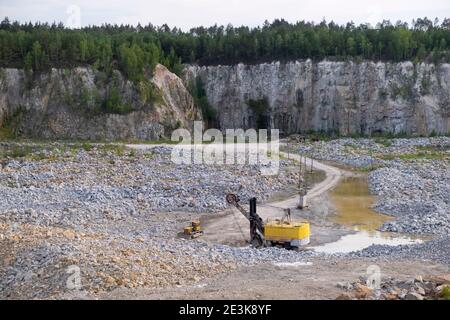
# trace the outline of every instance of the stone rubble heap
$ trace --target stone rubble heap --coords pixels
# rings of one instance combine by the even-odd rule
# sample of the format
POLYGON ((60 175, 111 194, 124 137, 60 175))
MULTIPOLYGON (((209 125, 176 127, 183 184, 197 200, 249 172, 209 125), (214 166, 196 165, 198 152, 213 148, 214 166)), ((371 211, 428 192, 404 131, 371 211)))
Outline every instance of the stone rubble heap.
POLYGON ((361 277, 356 282, 350 283, 339 282, 336 286, 346 291, 338 296, 336 300, 348 300, 352 299, 367 300, 428 300, 432 299, 445 300, 450 300, 450 275, 442 275, 440 276, 418 276, 413 279, 404 281, 391 278, 386 278, 382 279, 379 288, 370 284, 368 285, 367 278, 361 277))

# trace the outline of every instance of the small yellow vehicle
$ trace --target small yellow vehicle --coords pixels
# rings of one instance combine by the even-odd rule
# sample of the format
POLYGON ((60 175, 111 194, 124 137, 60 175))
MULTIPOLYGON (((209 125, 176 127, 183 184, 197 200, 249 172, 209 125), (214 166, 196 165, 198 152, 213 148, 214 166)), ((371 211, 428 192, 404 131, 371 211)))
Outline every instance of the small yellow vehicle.
POLYGON ((226 195, 226 201, 230 204, 234 205, 250 222, 250 243, 255 247, 278 246, 282 246, 287 249, 299 249, 301 246, 306 245, 310 242, 310 226, 308 222, 299 222, 291 221, 290 210, 286 209, 286 214, 283 218, 265 222, 262 219, 256 212, 256 198, 251 198, 250 201, 249 213, 241 206, 239 197, 231 193, 226 195))
POLYGON ((192 221, 190 226, 188 226, 184 227, 183 233, 184 235, 185 236, 191 239, 197 238, 203 234, 203 230, 201 229, 200 222, 199 220, 195 220, 193 221, 192 221))

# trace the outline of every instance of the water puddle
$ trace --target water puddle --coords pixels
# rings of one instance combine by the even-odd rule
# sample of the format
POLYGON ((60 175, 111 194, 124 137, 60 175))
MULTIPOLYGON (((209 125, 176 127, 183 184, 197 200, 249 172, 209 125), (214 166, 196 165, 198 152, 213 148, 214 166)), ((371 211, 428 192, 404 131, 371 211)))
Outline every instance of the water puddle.
POLYGON ((372 245, 387 245, 392 246, 422 243, 423 241, 419 239, 415 239, 404 236, 393 236, 386 233, 376 232, 361 231, 354 234, 345 235, 337 241, 311 248, 317 252, 328 253, 347 253, 364 249, 372 245))
POLYGON ((338 241, 311 248, 318 252, 329 253, 347 253, 364 249, 372 245, 386 245, 393 246, 420 243, 424 241, 420 239, 413 238, 403 235, 376 231, 382 224, 392 219, 392 217, 382 214, 376 212, 370 208, 374 202, 374 198, 370 195, 368 187, 368 182, 366 177, 347 177, 342 179, 338 185, 331 191, 331 199, 338 213, 330 218, 333 222, 349 227, 357 233, 342 236, 338 241))
POLYGON ((390 216, 378 213, 370 208, 374 202, 374 198, 370 195, 368 187, 368 182, 366 177, 348 177, 342 179, 338 185, 331 191, 331 199, 338 213, 332 217, 331 220, 336 223, 346 226, 356 231, 376 231, 383 223, 392 219, 390 216))

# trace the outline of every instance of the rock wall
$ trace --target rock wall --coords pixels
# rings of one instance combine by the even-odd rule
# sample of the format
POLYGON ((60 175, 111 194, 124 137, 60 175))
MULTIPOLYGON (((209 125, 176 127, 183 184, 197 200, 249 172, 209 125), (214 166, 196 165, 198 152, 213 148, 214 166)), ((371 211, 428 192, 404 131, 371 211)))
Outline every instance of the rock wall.
POLYGON ((7 126, 17 134, 34 137, 63 139, 124 140, 136 139, 143 140, 156 139, 166 136, 170 137, 171 131, 178 127, 192 128, 192 121, 201 117, 190 94, 185 87, 182 80, 161 65, 157 65, 152 76, 149 80, 146 88, 142 88, 128 80, 117 71, 110 77, 91 68, 80 67, 69 70, 53 69, 47 73, 31 75, 22 70, 14 69, 0 69, 0 127, 7 126), (131 109, 122 113, 106 112, 102 106, 112 90, 116 91, 123 105, 131 109), (152 87, 153 98, 148 97, 148 87, 152 87))
POLYGON ((317 63, 308 60, 285 63, 276 62, 256 65, 212 66, 187 66, 184 77, 187 83, 199 76, 204 85, 209 103, 217 112, 220 129, 254 127, 266 123, 267 128, 277 128, 286 133, 292 133, 313 131, 337 132, 344 134, 403 133, 411 134, 450 133, 450 65, 416 64, 409 62, 398 63, 366 62, 359 63, 322 61, 317 63), (251 107, 252 100, 266 105, 261 123, 261 109, 258 111, 251 107))

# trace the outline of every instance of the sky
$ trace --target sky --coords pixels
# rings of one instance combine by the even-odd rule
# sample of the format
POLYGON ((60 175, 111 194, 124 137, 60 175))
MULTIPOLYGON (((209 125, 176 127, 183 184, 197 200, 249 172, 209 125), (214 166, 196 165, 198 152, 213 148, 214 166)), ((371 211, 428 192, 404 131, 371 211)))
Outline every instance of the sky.
POLYGON ((62 22, 69 27, 75 27, 91 25, 100 25, 106 22, 113 24, 146 24, 150 22, 154 25, 161 25, 165 23, 172 27, 176 26, 184 30, 197 26, 226 25, 230 23, 237 27, 243 25, 254 27, 263 24, 265 20, 272 21, 277 18, 282 18, 290 22, 295 22, 301 20, 319 22, 324 19, 341 24, 352 21, 357 24, 368 23, 374 25, 384 19, 388 19, 394 22, 401 20, 409 23, 415 18, 426 16, 432 20, 437 17, 441 21, 446 17, 450 17, 450 0, 348 0, 344 1, 334 0, 125 0, 24 0, 0 0, 0 15, 1 19, 6 16, 11 20, 17 20, 21 22, 62 22))

